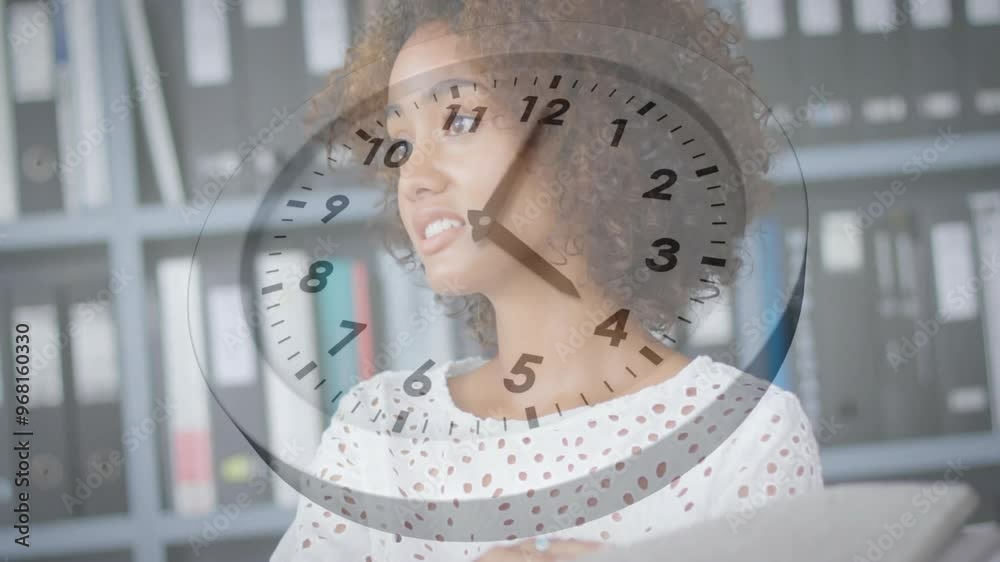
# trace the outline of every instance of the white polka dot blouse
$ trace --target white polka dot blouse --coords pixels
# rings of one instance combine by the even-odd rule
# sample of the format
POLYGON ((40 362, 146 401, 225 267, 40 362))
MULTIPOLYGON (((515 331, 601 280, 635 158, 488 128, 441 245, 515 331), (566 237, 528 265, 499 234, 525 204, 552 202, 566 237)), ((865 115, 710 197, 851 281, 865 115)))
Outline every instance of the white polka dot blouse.
POLYGON ((540 502, 525 521, 502 520, 497 524, 534 530, 532 534, 487 541, 446 539, 442 534, 420 538, 364 525, 367 515, 362 507, 346 503, 336 514, 302 496, 293 522, 270 559, 274 562, 321 562, 474 561, 494 547, 508 545, 533 536, 596 541, 612 545, 627 545, 708 519, 725 517, 735 533, 763 505, 823 488, 817 441, 796 395, 702 355, 671 378, 603 402, 567 409, 538 418, 538 426, 529 428, 527 421, 480 418, 457 407, 451 398, 445 378, 469 372, 486 361, 478 357, 437 365, 426 373, 432 382, 429 394, 413 398, 402 390, 408 371, 388 371, 358 384, 343 398, 307 470, 318 479, 353 490, 425 503, 432 510, 436 501, 457 503, 478 498, 529 497, 562 481, 570 481, 638 456, 663 440, 673 440, 672 458, 653 459, 649 473, 630 480, 620 508, 592 520, 576 517, 576 502, 597 502, 597 498, 570 494, 540 502), (385 418, 390 429, 398 411, 412 411, 405 421, 411 431, 401 433, 374 429, 362 421, 385 418), (721 441, 728 416, 746 418, 721 441))

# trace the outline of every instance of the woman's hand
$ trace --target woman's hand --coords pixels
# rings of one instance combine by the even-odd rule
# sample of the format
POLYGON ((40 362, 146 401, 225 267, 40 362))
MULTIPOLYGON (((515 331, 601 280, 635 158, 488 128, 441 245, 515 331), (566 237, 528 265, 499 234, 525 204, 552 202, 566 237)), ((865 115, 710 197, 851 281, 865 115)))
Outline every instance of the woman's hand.
POLYGON ((474 562, 556 562, 575 559, 582 555, 600 550, 607 546, 602 543, 572 539, 566 540, 552 540, 548 549, 543 552, 536 550, 534 538, 516 544, 502 547, 496 547, 488 551, 474 562))

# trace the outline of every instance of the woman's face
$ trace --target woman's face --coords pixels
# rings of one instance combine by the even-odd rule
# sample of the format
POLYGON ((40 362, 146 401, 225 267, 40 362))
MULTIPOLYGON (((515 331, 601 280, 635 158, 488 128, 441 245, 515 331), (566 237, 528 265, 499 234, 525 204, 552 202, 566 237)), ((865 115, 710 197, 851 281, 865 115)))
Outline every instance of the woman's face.
MULTIPOLYGON (((494 293, 516 286, 519 280, 527 280, 532 274, 507 254, 487 240, 473 242, 467 212, 482 209, 514 159, 528 130, 503 109, 510 105, 492 98, 488 88, 472 85, 477 74, 471 65, 443 74, 438 69, 468 60, 457 37, 448 33, 445 23, 434 22, 420 26, 408 40, 397 57, 391 72, 386 121, 387 133, 394 139, 405 139, 413 145, 415 151, 399 170, 398 201, 402 222, 425 269, 430 287, 440 294, 494 293), (461 109, 448 130, 442 129, 452 111, 447 106, 460 103, 461 109), (487 107, 486 112, 474 132, 469 132, 475 121, 477 107, 487 107), (460 98, 452 99, 451 87, 454 83, 459 86, 460 98)), ((531 221, 518 220, 540 190, 539 183, 523 174, 514 186, 505 211, 498 219, 527 244, 551 261, 545 240, 552 227, 551 213, 540 217, 533 211, 531 221)))

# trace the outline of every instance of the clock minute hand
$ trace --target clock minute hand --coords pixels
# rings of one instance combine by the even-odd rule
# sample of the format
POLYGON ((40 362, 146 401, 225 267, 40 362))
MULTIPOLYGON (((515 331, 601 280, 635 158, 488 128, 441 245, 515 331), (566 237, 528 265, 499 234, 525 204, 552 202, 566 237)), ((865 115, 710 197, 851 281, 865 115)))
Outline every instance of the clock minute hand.
MULTIPOLYGON (((492 222, 496 222, 503 210, 512 190, 513 186, 524 168, 523 163, 537 144, 540 136, 541 124, 536 122, 529 133, 527 138, 521 146, 491 195, 485 204, 481 212, 492 219, 492 222)), ((477 242, 487 235, 488 229, 473 232, 473 240, 477 242)))
POLYGON ((500 223, 493 221, 482 212, 469 211, 469 219, 474 231, 478 228, 486 228, 486 237, 492 242, 508 253, 550 285, 561 292, 576 298, 581 298, 572 282, 547 261, 538 254, 500 223))

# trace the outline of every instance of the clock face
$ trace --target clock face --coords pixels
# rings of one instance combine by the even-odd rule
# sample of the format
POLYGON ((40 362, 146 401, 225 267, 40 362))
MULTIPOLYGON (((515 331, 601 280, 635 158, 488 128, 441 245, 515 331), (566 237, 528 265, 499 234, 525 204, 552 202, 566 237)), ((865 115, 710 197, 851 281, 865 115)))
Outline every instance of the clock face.
MULTIPOLYGON (((760 184, 734 150, 726 125, 714 119, 712 109, 668 79, 595 54, 590 49, 532 50, 486 54, 416 73, 359 97, 323 119, 324 139, 305 142, 267 192, 251 207, 233 202, 219 207, 247 222, 237 269, 246 318, 271 388, 282 388, 300 408, 329 413, 336 409, 344 422, 371 432, 373 447, 396 440, 453 442, 486 433, 480 422, 457 422, 435 403, 420 401, 444 380, 428 377, 429 370, 458 358, 429 352, 415 356, 398 385, 409 399, 404 407, 381 403, 374 414, 345 390, 350 384, 393 365, 380 363, 376 342, 398 342, 405 336, 383 321, 392 310, 374 310, 365 299, 390 286, 364 270, 379 250, 386 217, 399 219, 405 179, 437 158, 459 158, 489 182, 481 198, 451 217, 432 217, 407 230, 418 248, 417 274, 446 298, 462 295, 446 264, 487 255, 470 283, 503 283, 507 275, 531 275, 563 298, 592 300, 594 313, 585 330, 620 362, 621 370, 572 402, 531 401, 534 389, 565 374, 547 367, 555 361, 531 349, 524 349, 502 382, 506 392, 529 398, 521 415, 491 419, 490 433, 523 434, 557 421, 564 411, 610 399, 653 373, 665 358, 660 345, 641 345, 629 320, 649 315, 629 298, 653 287, 685 287, 683 307, 671 307, 671 317, 656 317, 655 341, 685 351, 685 340, 720 304, 723 284, 742 279, 736 272, 748 263, 753 246, 747 243, 749 202, 760 184), (567 181, 580 166, 594 171, 594 181, 618 178, 613 202, 597 192, 577 216, 594 217, 596 209, 616 207, 645 227, 629 234, 634 263, 602 281, 613 289, 594 294, 592 280, 562 265, 541 240, 561 228, 588 229, 587 224, 561 222, 555 209, 563 191, 583 188, 567 181), (366 365, 344 360, 360 353, 375 357, 366 365), (417 123, 431 133, 416 138, 417 123), (343 372, 356 368, 345 384, 343 372)), ((421 514, 422 525, 405 527, 399 509, 419 510, 411 501, 342 488, 309 475, 304 467, 310 456, 282 454, 267 439, 234 419, 272 468, 302 493, 339 514, 344 500, 375 506, 359 523, 412 537, 485 540, 534 535, 534 529, 485 524, 477 514, 537 510, 539 499, 578 494, 586 483, 601 500, 585 511, 590 521, 643 498, 621 493, 625 485, 654 472, 663 458, 687 459, 673 439, 654 444, 637 456, 575 480, 556 482, 529 495, 458 501, 421 514)), ((732 87, 743 87, 738 80, 676 46, 667 45, 689 65, 702 65, 732 87)), ((721 444, 745 416, 726 416, 714 444, 721 444)), ((198 243, 204 260, 226 253, 207 237, 198 243)), ((669 481, 664 479, 643 488, 647 496, 669 481)), ((213 213, 205 224, 234 218, 213 213)), ((745 345, 764 349, 766 337, 745 345)))

